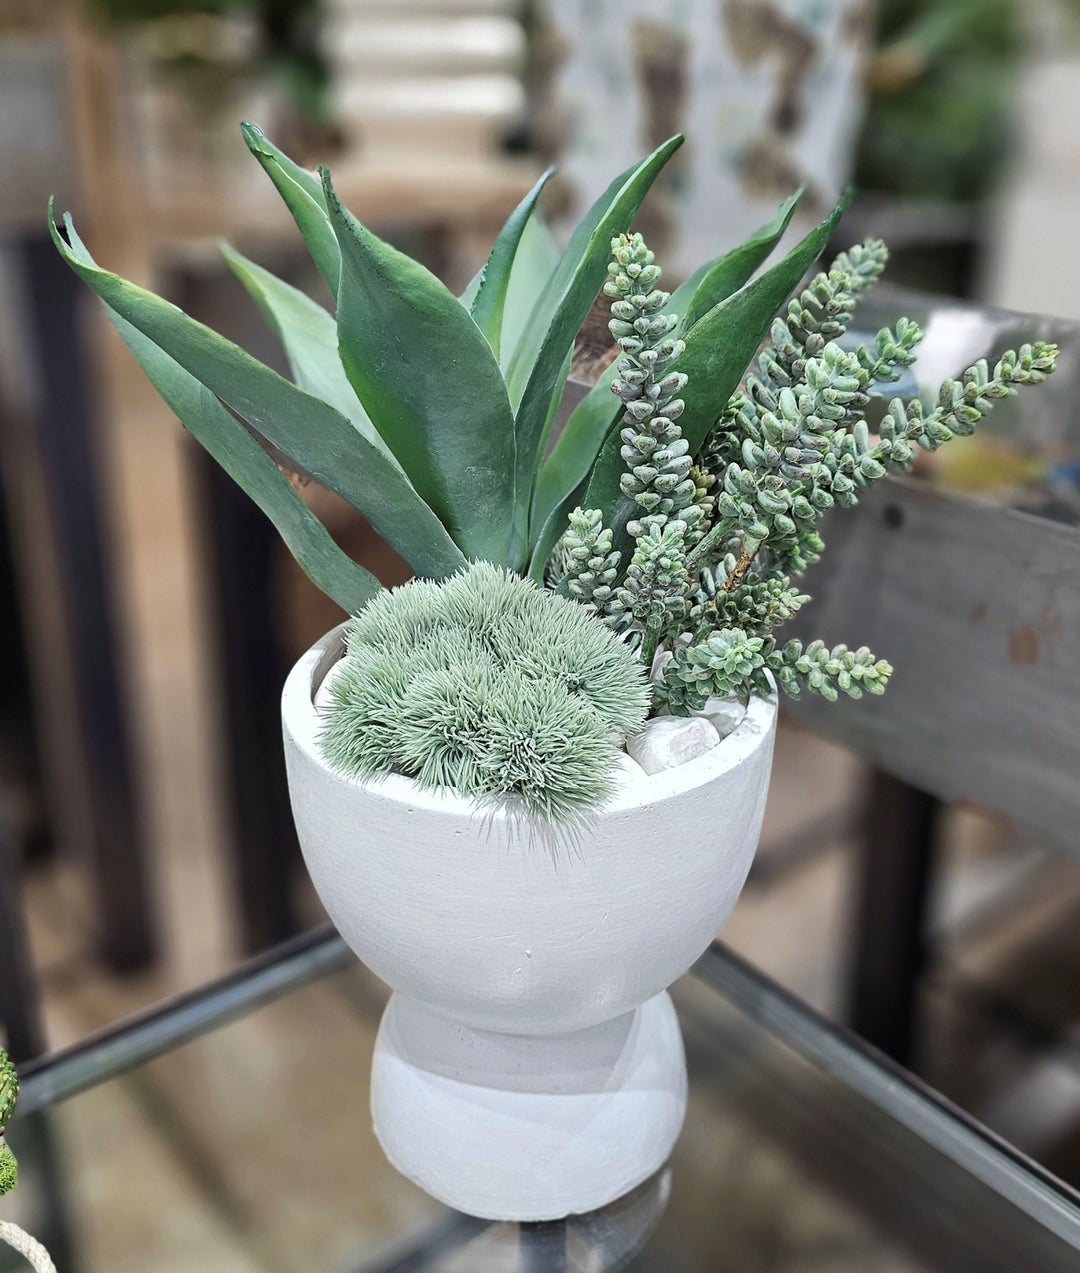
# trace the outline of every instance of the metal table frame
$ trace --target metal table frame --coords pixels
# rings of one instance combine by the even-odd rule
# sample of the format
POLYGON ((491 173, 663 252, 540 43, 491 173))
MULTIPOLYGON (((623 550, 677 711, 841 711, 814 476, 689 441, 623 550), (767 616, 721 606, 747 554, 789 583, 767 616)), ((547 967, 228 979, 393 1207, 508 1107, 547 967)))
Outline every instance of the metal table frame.
MULTIPOLYGON (((691 973, 817 1068, 829 1074, 1071 1246, 1080 1251, 1080 1195, 846 1029, 831 1023, 720 944, 715 942, 691 973)), ((116 1023, 59 1052, 30 1061, 21 1067, 22 1093, 16 1118, 28 1118, 234 1021, 349 964, 354 956, 329 924, 269 950, 213 982, 116 1023)), ((480 1220, 448 1213, 408 1244, 364 1266, 365 1273, 399 1273, 425 1267, 436 1255, 472 1239, 484 1226, 480 1220)))

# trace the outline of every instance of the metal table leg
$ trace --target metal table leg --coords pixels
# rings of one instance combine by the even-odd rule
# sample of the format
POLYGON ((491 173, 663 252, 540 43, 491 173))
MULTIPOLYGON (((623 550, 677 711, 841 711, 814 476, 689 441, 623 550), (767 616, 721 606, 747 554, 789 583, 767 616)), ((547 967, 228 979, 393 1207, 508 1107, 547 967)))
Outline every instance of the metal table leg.
MULTIPOLYGON (((27 938, 19 885, 20 862, 4 822, 0 818, 0 1023, 3 1027, 8 1052, 18 1064, 40 1055, 46 1050, 39 995, 27 938)), ((9 1132, 13 1147, 26 1170, 39 1182, 42 1214, 33 1227, 65 1273, 75 1273, 76 1266, 65 1187, 49 1113, 41 1112, 20 1120, 9 1132)))
POLYGON ((282 684, 288 669, 276 633, 277 618, 272 593, 272 561, 278 550, 278 538, 270 522, 206 455, 192 449, 191 462, 204 513, 205 539, 203 553, 210 593, 215 605, 216 673, 221 694, 227 778, 221 787, 228 793, 235 887, 247 951, 254 952, 289 938, 299 930, 289 880, 301 858, 288 799, 279 704, 282 684))
POLYGON ((925 962, 925 920, 936 855, 938 825, 943 806, 939 800, 883 772, 876 770, 872 777, 868 816, 863 844, 857 897, 849 1022, 854 1030, 899 1062, 910 1067, 918 1055, 917 991, 919 978, 925 962))
POLYGON ((567 1273, 567 1221, 559 1221, 532 1223, 523 1223, 519 1226, 521 1258, 520 1273, 567 1273))
POLYGON ((91 797, 93 879, 102 953, 114 970, 144 969, 154 957, 156 943, 133 774, 132 754, 118 668, 113 591, 104 558, 98 458, 95 445, 95 423, 90 410, 91 393, 79 317, 84 290, 46 236, 24 239, 17 250, 27 281, 29 338, 41 388, 41 409, 36 432, 59 556, 70 651, 78 697, 77 712, 82 758, 88 774, 91 797))

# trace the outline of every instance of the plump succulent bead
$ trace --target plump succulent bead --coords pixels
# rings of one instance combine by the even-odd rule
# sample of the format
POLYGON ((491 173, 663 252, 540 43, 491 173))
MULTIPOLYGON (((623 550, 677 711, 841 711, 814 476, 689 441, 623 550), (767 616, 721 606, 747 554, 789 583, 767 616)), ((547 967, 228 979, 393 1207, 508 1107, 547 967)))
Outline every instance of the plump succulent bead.
POLYGON ((612 549, 612 530, 603 528, 601 511, 577 508, 569 517, 569 526, 560 544, 561 556, 560 580, 565 579, 567 592, 570 597, 599 615, 610 613, 621 552, 612 549))

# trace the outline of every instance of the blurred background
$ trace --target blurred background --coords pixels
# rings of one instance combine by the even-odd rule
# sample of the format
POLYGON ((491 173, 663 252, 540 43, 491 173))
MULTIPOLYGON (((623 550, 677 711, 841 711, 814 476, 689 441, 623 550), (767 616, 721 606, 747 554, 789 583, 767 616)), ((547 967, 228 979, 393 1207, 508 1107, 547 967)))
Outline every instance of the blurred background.
MULTIPOLYGON (((850 182, 858 192, 833 249, 876 233, 893 247, 889 284, 925 294, 903 306, 937 331, 924 358, 938 379, 984 353, 1010 323, 989 306, 1028 312, 1065 343, 1061 387, 918 475, 986 509, 1023 510, 1055 525, 1041 562, 1067 593, 1077 579, 1080 452, 1074 409, 1080 290, 1080 5, 1051 0, 0 0, 0 1015, 10 1050, 24 1060, 207 978, 323 920, 300 864, 284 788, 277 695, 290 662, 343 616, 303 578, 262 518, 187 438, 47 240, 45 201, 54 192, 103 266, 151 287, 283 371, 282 353, 216 250, 222 238, 327 301, 285 209, 242 143, 237 123, 249 118, 301 163, 332 165, 338 190, 360 218, 460 289, 482 261, 502 220, 548 162, 560 164, 546 207, 560 235, 618 171, 676 130, 688 141, 649 198, 640 220, 671 284, 760 225, 801 180, 809 184, 793 233, 803 234, 850 182)), ((802 998, 863 1033, 1058 1174, 1080 1186, 1080 840, 965 789, 926 791, 847 737, 821 735, 821 717, 785 714, 759 860, 723 939, 802 998)), ((78 1240, 66 1270, 280 1270, 338 1267, 346 1246, 381 1240, 428 1204, 379 1161, 360 1099, 382 992, 359 977, 288 1001, 218 1038, 63 1108, 50 1130, 78 1240), (316 1213, 315 1198, 344 1218, 331 1234, 316 1213), (303 1174, 307 1189, 283 1195, 281 1172, 303 1174)), ((406 570, 355 514, 314 486, 304 492, 345 547, 390 585, 406 570)), ((1015 632, 1008 666, 1025 668, 1051 647, 1062 665, 1079 653, 1075 601, 1015 632)), ((958 693, 993 694, 990 677, 961 674, 958 693)), ((1069 680, 1059 686, 1063 713, 1077 694, 1069 680)), ((933 598, 918 621, 933 636, 933 598)))

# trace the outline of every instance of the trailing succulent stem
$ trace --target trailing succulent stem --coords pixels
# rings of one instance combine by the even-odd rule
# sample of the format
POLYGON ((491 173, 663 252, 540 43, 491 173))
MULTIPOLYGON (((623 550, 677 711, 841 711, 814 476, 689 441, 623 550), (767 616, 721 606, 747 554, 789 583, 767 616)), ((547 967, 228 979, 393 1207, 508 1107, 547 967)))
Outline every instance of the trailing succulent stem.
POLYGON ((956 436, 968 436, 996 401, 1015 394, 1019 386, 1040 384, 1055 370, 1056 346, 1045 342, 1023 345, 1018 352, 1006 351, 990 373, 986 360, 980 360, 964 372, 960 380, 946 379, 939 392, 938 405, 928 416, 924 416, 921 403, 917 400, 905 405, 900 398, 893 399, 879 428, 879 440, 872 452, 874 459, 887 469, 905 469, 910 461, 912 443, 931 452, 956 436))
POLYGON ((640 234, 615 237, 604 292, 612 300, 610 330, 622 352, 611 388, 624 405, 621 456, 626 468, 620 480, 620 490, 637 504, 641 514, 626 525, 635 547, 617 588, 613 588, 622 555, 611 551, 611 532, 602 528, 599 510, 575 510, 562 545, 568 595, 592 604, 638 649, 647 667, 662 642, 681 633, 690 611, 691 578, 687 565, 688 552, 704 535, 704 524, 713 504, 711 475, 695 465, 677 421, 685 409, 680 395, 687 385, 687 375, 671 368, 684 350, 684 342, 674 336, 678 316, 664 312, 672 297, 656 286, 661 273, 640 234), (597 550, 583 558, 577 545, 586 524, 597 550), (597 606, 593 580, 599 569, 603 576, 602 605, 597 606))
POLYGON ((769 673, 788 694, 797 698, 805 688, 834 702, 842 692, 855 699, 866 693, 882 694, 893 667, 884 660, 877 660, 865 646, 853 651, 841 644, 830 650, 819 640, 805 646, 796 638, 778 649, 773 638, 751 635, 739 628, 723 628, 691 646, 676 649, 653 693, 677 715, 703 709, 710 698, 742 695, 748 687, 764 695, 771 691, 769 673))
POLYGON ((636 546, 624 569, 599 510, 575 510, 558 554, 567 594, 589 605, 651 665, 659 649, 669 650, 662 677, 654 686, 654 703, 680 715, 703 708, 710 697, 769 692, 772 680, 793 697, 806 690, 832 699, 882 693, 892 668, 863 648, 775 640, 774 632, 808 600, 791 582, 824 551, 817 520, 833 507, 850 507, 880 477, 909 467, 916 447, 933 450, 954 436, 970 434, 992 405, 1024 385, 1040 383, 1054 368, 1055 346, 1039 343, 1005 353, 992 370, 982 360, 942 386, 936 408, 926 413, 919 401, 892 400, 874 434, 865 419, 870 400, 914 361, 922 333, 917 324, 904 318, 852 350, 840 346, 859 297, 879 278, 888 257, 884 243, 873 239, 842 254, 795 296, 772 324, 768 343, 710 431, 697 457, 691 455, 678 423, 688 379, 677 367, 684 343, 675 337, 676 318, 663 312, 670 298, 656 287, 660 272, 640 235, 614 239, 606 293, 612 300, 611 330, 623 352, 612 388, 624 404, 621 490, 641 507, 641 516, 627 525, 636 546))
POLYGON ((686 562, 686 524, 677 520, 668 522, 651 521, 636 538, 635 550, 622 585, 611 604, 612 626, 640 634, 641 659, 649 667, 660 643, 666 638, 678 636, 690 610, 689 592, 690 582, 686 562))
MULTIPOLYGON (((610 329, 623 354, 617 365, 618 377, 611 386, 624 405, 621 455, 628 469, 619 482, 623 493, 633 498, 646 518, 679 516, 688 527, 700 520, 701 514, 695 503, 699 488, 691 474, 693 458, 676 422, 685 409, 680 396, 688 377, 671 368, 685 348, 684 342, 673 335, 678 323, 677 315, 662 312, 670 301, 670 294, 655 287, 661 273, 639 233, 630 237, 621 235, 611 243, 613 255, 603 293, 612 299, 610 329)), ((640 533, 641 522, 631 524, 630 534, 640 533)))
POLYGON ((691 629, 695 635, 702 635, 715 629, 733 627, 749 631, 767 631, 787 621, 809 598, 779 578, 764 579, 755 574, 750 574, 736 585, 732 585, 738 563, 730 553, 719 566, 702 568, 697 575, 697 589, 690 615, 691 629))
POLYGON ((602 616, 610 613, 620 554, 612 549, 612 532, 602 527, 602 517, 600 511, 576 509, 569 517, 569 527, 560 544, 560 563, 554 583, 565 578, 567 595, 602 616))

